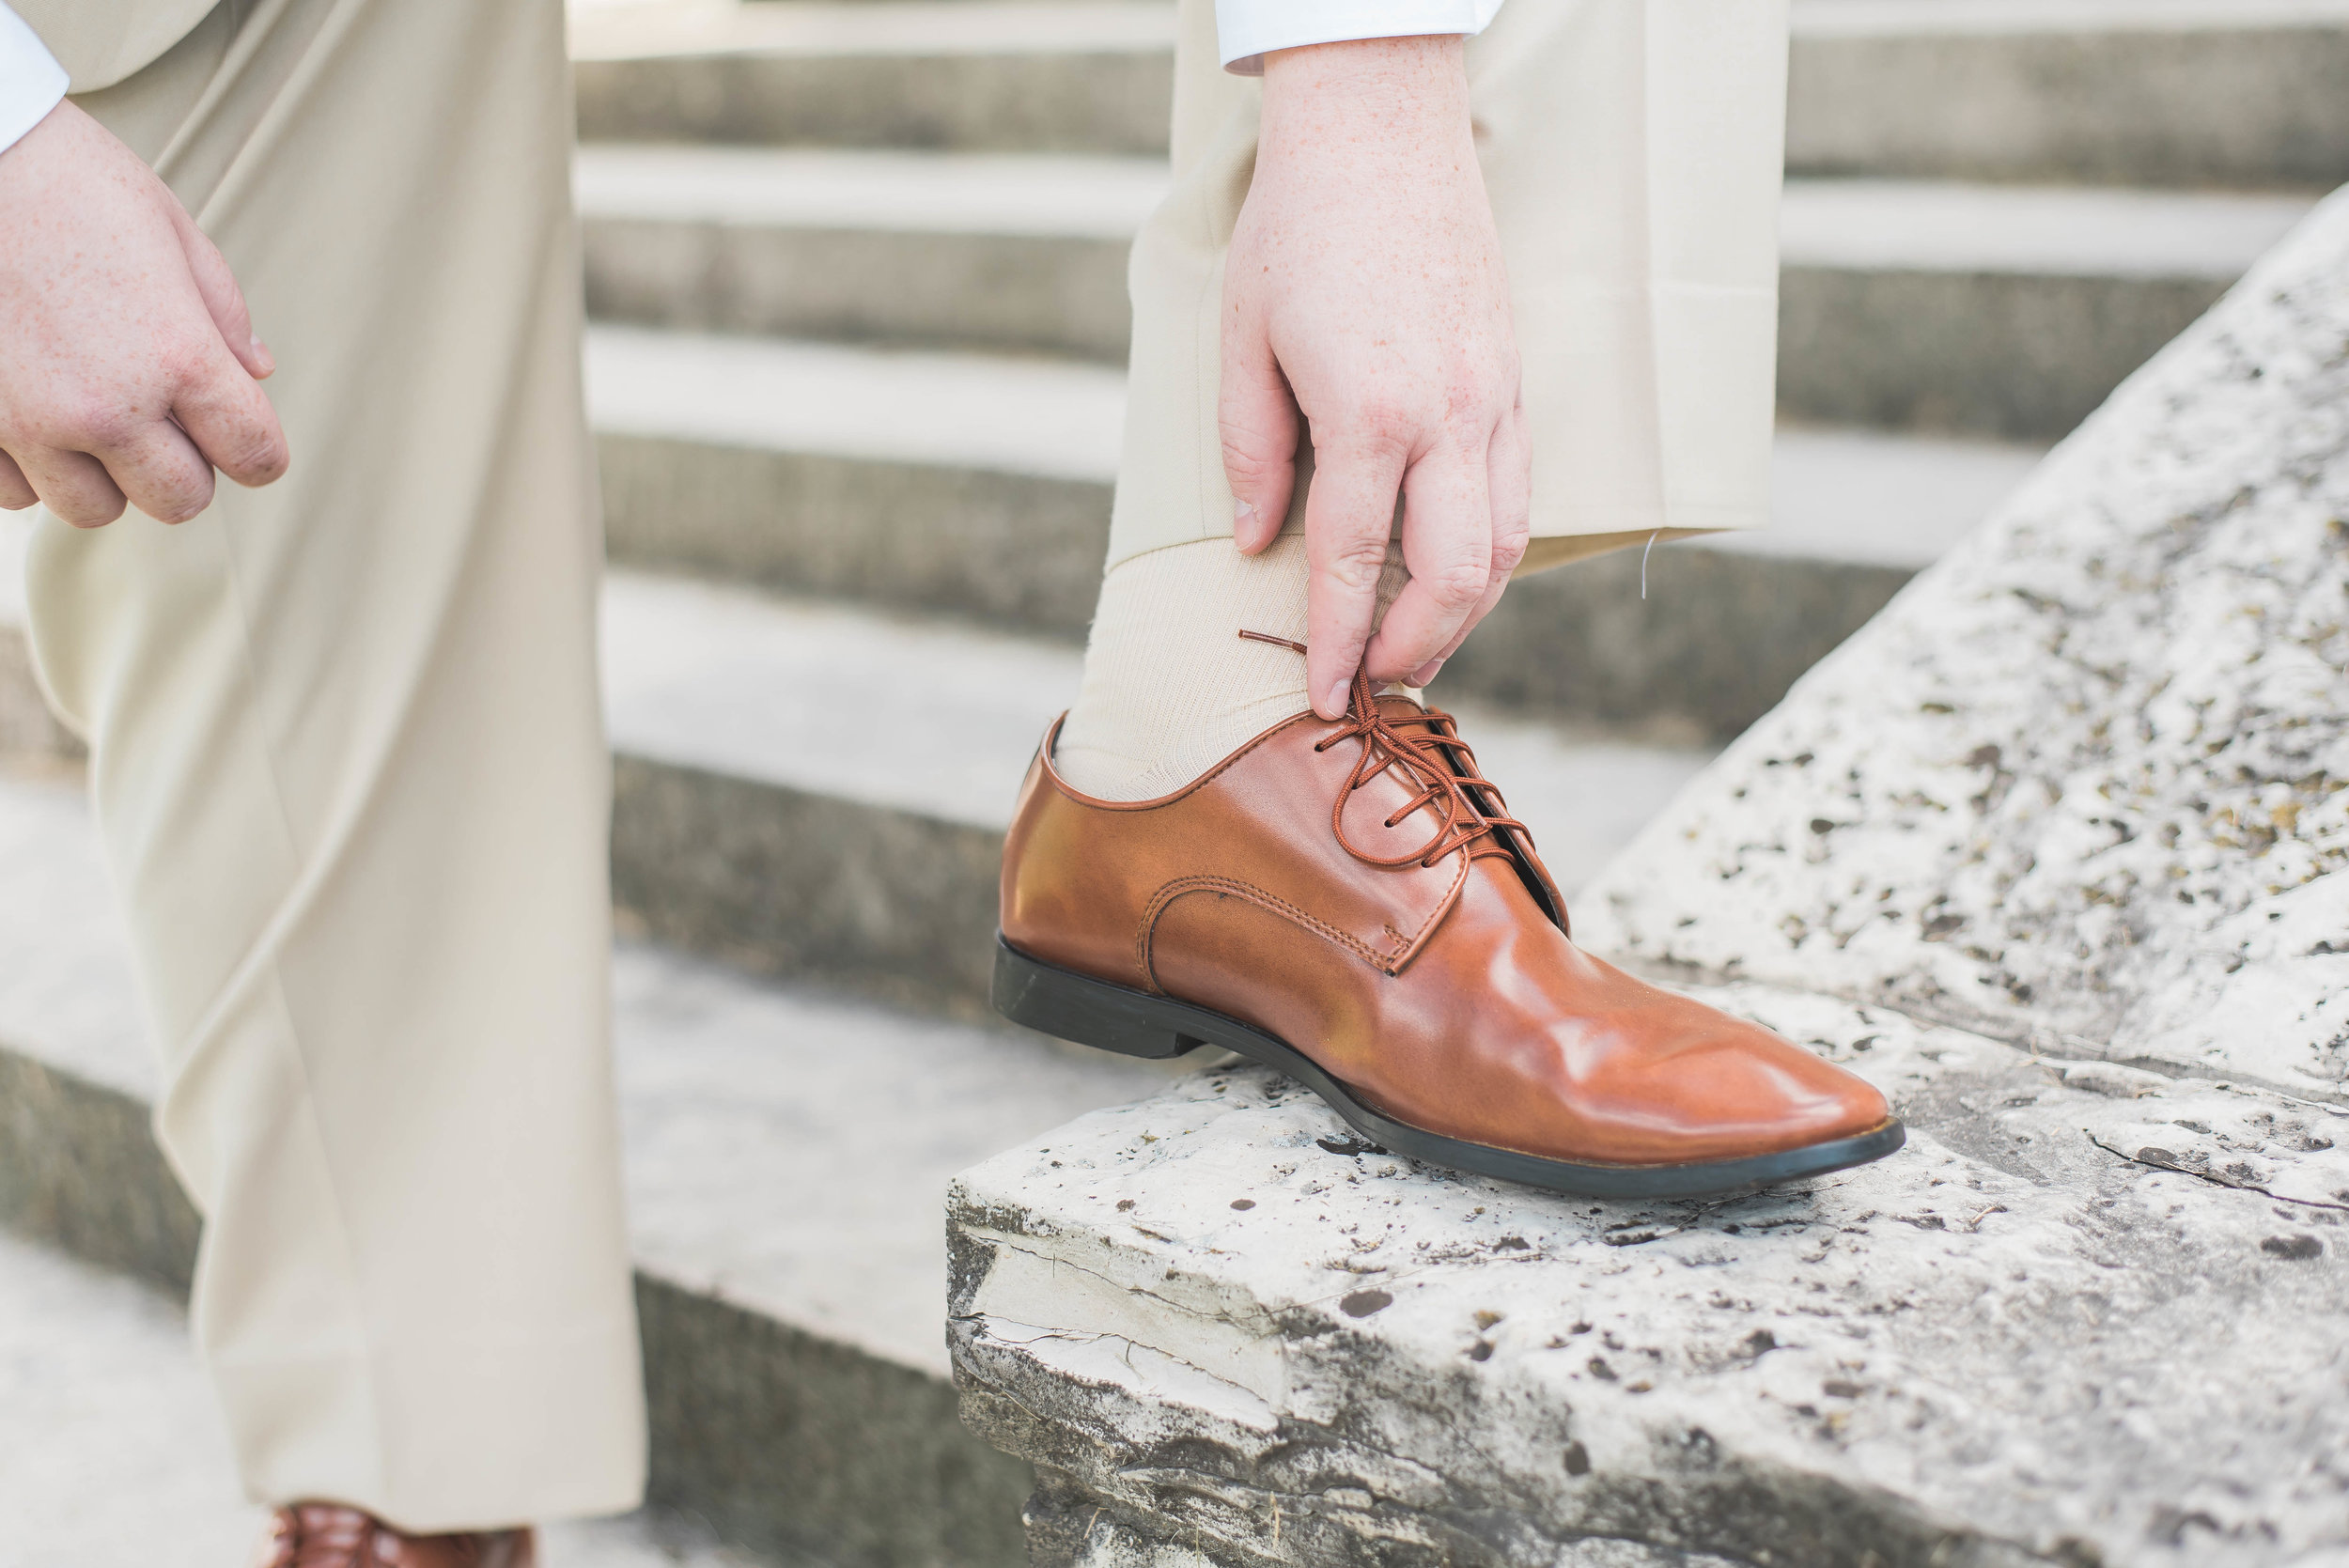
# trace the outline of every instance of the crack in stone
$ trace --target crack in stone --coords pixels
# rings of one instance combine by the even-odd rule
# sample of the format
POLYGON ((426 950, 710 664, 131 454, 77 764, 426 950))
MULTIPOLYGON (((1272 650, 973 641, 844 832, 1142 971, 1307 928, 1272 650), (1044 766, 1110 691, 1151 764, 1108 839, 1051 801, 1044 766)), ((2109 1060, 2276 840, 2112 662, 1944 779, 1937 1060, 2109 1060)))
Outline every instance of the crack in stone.
MULTIPOLYGON (((1820 997, 1900 1019, 1920 1031, 1955 1030, 2028 1055, 2035 1064, 2125 1066, 2177 1081, 2207 1083, 2220 1091, 2245 1087, 2315 1105, 2349 1108, 2349 1085, 2339 1091, 2282 1082, 2230 1068, 2222 1079, 2192 1065, 2155 1057, 2105 1054, 2092 1038, 2057 1033, 2056 1041, 2082 1051, 2077 1055, 2063 1055, 2048 1050, 2049 1032, 2036 1029, 2015 1030, 2010 1021, 1986 1013, 1977 1016, 1963 1009, 1943 1014, 1920 1007, 1913 1000, 1890 1001, 1832 986, 1807 988, 1765 980, 1773 989, 1820 997)), ((1728 989, 1756 983, 1740 966, 1705 966, 1679 959, 1617 952, 1607 954, 1608 962, 1641 977, 1677 987, 1705 986, 1728 989)))
POLYGON ((2185 1174, 2224 1188, 2261 1195, 2273 1201, 2306 1207, 2349 1213, 2349 1204, 2290 1197, 2247 1181, 2231 1179, 2222 1173, 2200 1170, 2182 1162, 2169 1162, 2143 1158, 2104 1141, 2085 1128, 2083 1134, 2092 1145, 2127 1162, 2152 1169, 2185 1174))
MULTIPOLYGON (((1054 1267, 1064 1267, 1084 1275, 1127 1295, 1143 1297, 1200 1322, 1219 1322, 1254 1336, 1258 1340, 1279 1337, 1281 1331, 1276 1322, 1268 1329, 1242 1320, 1226 1312, 1204 1312, 1141 1286, 1119 1280, 1066 1257, 1019 1245, 1004 1233, 998 1232, 979 1239, 1054 1267)), ((988 1315, 981 1313, 954 1314, 957 1321, 977 1321, 988 1315)), ((1179 1361, 1184 1359, 1153 1344, 1148 1347, 1179 1361)), ((1173 1238, 1158 1237, 1176 1246, 1188 1245, 1173 1238)), ((1269 1319, 1269 1313, 1259 1313, 1261 1318, 1269 1319)), ((1047 1325, 1031 1326, 1049 1328, 1047 1325)))
MULTIPOLYGON (((1174 1490, 1248 1516, 1268 1514, 1275 1523, 1271 1539, 1277 1545, 1284 1502, 1291 1519, 1312 1519, 1328 1510, 1350 1513, 1384 1512, 1392 1518, 1419 1527, 1419 1533, 1431 1542, 1473 1531, 1460 1515, 1392 1497, 1358 1477, 1353 1484, 1336 1483, 1308 1488, 1282 1488, 1189 1467, 1121 1466, 1110 1472, 1121 1481, 1174 1490), (1370 1498, 1368 1506, 1330 1500, 1336 1492, 1353 1492, 1370 1498)), ((1763 1568, 1770 1554, 1757 1560, 1719 1544, 1657 1538, 1624 1530, 1551 1530, 1519 1514, 1513 1520, 1557 1553, 1584 1543, 1610 1542, 1681 1556, 1700 1556, 1738 1568, 1763 1568)), ((2080 1560, 2061 1548, 2052 1559, 2022 1537, 1983 1531, 1964 1531, 1962 1536, 1944 1536, 1943 1552, 1962 1539, 1979 1546, 2002 1549, 2029 1561, 2071 1564, 2080 1560)), ((1193 1521, 1187 1527, 1195 1544, 1206 1539, 1248 1552, 1250 1545, 1193 1521)), ((1407 1456, 1372 1446, 1362 1451, 1378 1459, 1419 1471, 1425 1467, 1407 1456)), ((1115 1501, 1097 1503, 1088 1525, 1088 1533, 1115 1501)), ((1871 1551, 1862 1561, 1883 1561, 1871 1551)))
MULTIPOLYGON (((1258 1504, 1235 1502, 1233 1493, 1263 1499, 1262 1509, 1274 1521, 1271 1541, 1278 1545, 1284 1502, 1290 1518, 1310 1519, 1327 1510, 1353 1513, 1384 1512, 1418 1527, 1430 1541, 1460 1533, 1462 1527, 1448 1514, 1382 1493, 1361 1477, 1354 1483, 1337 1483, 1300 1489, 1286 1489, 1222 1477, 1193 1469, 1173 1470, 1164 1467, 1123 1467, 1112 1472, 1121 1479, 1174 1489, 1252 1515, 1259 1512, 1258 1504), (1368 1505, 1331 1501, 1331 1493, 1352 1492, 1370 1498, 1368 1505)), ((1549 1531, 1519 1518, 1534 1536, 1557 1550, 1590 1542, 1613 1542, 1677 1555, 1700 1554, 1740 1568, 1762 1568, 1754 1560, 1710 1545, 1696 1546, 1620 1530, 1549 1531)), ((1405 1456, 1375 1448, 1365 1451, 1378 1458, 1419 1471, 1425 1467, 1405 1456)), ((1097 1523, 1103 1509, 1097 1507, 1093 1517, 1097 1523)), ((1246 1549, 1246 1542, 1230 1542, 1234 1545, 1246 1549)))

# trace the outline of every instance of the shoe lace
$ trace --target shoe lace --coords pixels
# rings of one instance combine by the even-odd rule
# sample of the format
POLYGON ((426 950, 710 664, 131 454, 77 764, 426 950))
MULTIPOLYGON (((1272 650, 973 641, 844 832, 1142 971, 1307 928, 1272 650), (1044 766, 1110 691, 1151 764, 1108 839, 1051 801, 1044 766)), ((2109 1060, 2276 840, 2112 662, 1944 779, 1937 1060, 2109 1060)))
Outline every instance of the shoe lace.
MULTIPOLYGON (((1473 751, 1459 737, 1452 716, 1432 710, 1391 714, 1380 707, 1365 667, 1358 667, 1352 679, 1347 716, 1342 726, 1315 743, 1317 753, 1360 737, 1363 747, 1332 809, 1332 828, 1341 846, 1357 860, 1376 867, 1393 868, 1415 862, 1428 868, 1458 849, 1485 841, 1472 854, 1512 855, 1501 831, 1519 833, 1529 850, 1534 840, 1522 822, 1507 815, 1501 790, 1479 773, 1473 751), (1345 822, 1346 807, 1357 791, 1391 769, 1400 770, 1406 783, 1418 784, 1418 791, 1381 824, 1392 830, 1426 806, 1436 806, 1439 817, 1434 834, 1419 848, 1391 857, 1368 853, 1348 835, 1345 822)), ((1243 629, 1238 636, 1306 653, 1304 644, 1243 629)))

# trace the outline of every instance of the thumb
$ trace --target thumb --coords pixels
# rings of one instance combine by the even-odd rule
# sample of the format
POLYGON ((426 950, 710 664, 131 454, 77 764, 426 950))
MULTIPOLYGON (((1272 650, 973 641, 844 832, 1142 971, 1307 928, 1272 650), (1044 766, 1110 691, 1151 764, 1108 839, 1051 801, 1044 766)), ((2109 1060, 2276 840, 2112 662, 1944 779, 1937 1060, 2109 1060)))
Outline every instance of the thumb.
POLYGON ((183 210, 174 201, 176 228, 195 286, 226 345, 249 375, 257 380, 266 379, 274 369, 273 357, 255 334, 246 303, 224 256, 183 210))
POLYGON ((1300 417, 1296 399, 1271 349, 1262 317, 1227 298, 1221 349, 1218 418, 1225 471, 1235 502, 1234 539, 1242 552, 1254 553, 1268 546, 1278 535, 1287 514, 1295 487, 1300 417))

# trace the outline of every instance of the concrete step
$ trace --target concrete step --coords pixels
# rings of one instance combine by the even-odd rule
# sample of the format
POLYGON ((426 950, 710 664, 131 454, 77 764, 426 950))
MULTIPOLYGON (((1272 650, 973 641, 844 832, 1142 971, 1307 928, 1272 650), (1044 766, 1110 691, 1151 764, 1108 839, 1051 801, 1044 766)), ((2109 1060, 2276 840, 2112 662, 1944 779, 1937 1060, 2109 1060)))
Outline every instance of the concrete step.
POLYGON ((2059 439, 2092 411, 2123 380, 2206 310, 2252 262, 2305 215, 2312 202, 2304 196, 1856 180, 1789 182, 1782 212, 1779 402, 1787 418, 2021 439, 2059 439))
POLYGON ((816 596, 839 597, 1074 637, 1088 624, 1097 591, 1124 415, 1124 376, 1106 368, 1062 363, 888 351, 602 327, 590 331, 587 360, 591 413, 598 430, 608 537, 614 559, 816 596))
MULTIPOLYGON (((630 1204, 654 1421, 654 1500, 705 1520, 725 1540, 832 1565, 983 1568, 1019 1562, 1019 1507, 1031 1483, 1025 1467, 988 1452, 957 1422, 940 1323, 947 1281, 940 1216, 947 1180, 962 1167, 1082 1111, 1156 1091, 1169 1071, 1010 1032, 939 1023, 816 990, 772 987, 656 949, 633 945, 617 955, 615 1021, 630 1204)), ((0 778, 0 1225, 173 1288, 187 1281, 197 1226, 147 1131, 152 1061, 84 802, 70 784, 0 778)), ((186 1545, 221 1545, 211 1560, 234 1561, 252 1517, 235 1505, 221 1436, 168 1309, 11 1242, 0 1242, 0 1508, 9 1519, 0 1561, 91 1563, 201 1560, 186 1545), (111 1527, 97 1547, 71 1533, 101 1516, 111 1527), (175 1531, 172 1548, 138 1555, 136 1542, 175 1531)), ((658 1518, 565 1533, 552 1564, 733 1560, 658 1518)))
MULTIPOLYGON (((1058 353, 1122 364, 1129 330, 1126 245, 1166 187, 1164 165, 1146 159, 638 146, 587 146, 577 162, 590 310, 598 318, 659 326, 1058 353)), ((2308 210, 2306 197, 1898 182, 1796 180, 1786 191, 1780 381, 1782 410, 1793 418, 2052 440, 2084 417, 2123 378, 2188 323, 2308 210)))
POLYGON ((1130 332, 1125 261, 1133 233, 1167 186, 1164 163, 1149 159, 597 145, 580 149, 576 182, 583 230, 589 310, 595 318, 673 327, 1020 349, 1123 363, 1130 332))
POLYGON ((600 320, 832 338, 871 338, 1070 354, 1123 365, 1131 317, 1126 302, 1126 253, 1140 224, 1165 191, 1165 163, 1138 158, 822 150, 814 147, 681 147, 595 146, 579 148, 578 192, 587 261, 587 311, 600 320))
MULTIPOLYGON (((1088 623, 1096 595, 1123 417, 1121 377, 1098 367, 599 328, 590 335, 589 388, 601 444, 608 534, 618 560, 1072 637, 1088 623)), ((1788 428, 1779 442, 1779 513, 1771 532, 1745 541, 1657 548, 1646 567, 1630 552, 1521 582, 1446 672, 1447 691, 1574 722, 1676 722, 1723 738, 1744 727, 2029 472, 2036 447, 1788 428)))
MULTIPOLYGON (((608 722, 616 756, 612 872, 623 929, 765 974, 808 976, 944 1016, 985 1021, 1003 831, 1037 738, 1076 691, 1080 657, 1073 646, 834 604, 777 600, 748 590, 618 572, 607 583, 603 626, 608 722)), ((1469 708, 1470 734, 1565 887, 1578 886, 1710 756, 1704 744, 1633 742, 1620 734, 1513 720, 1469 708)))
MULTIPOLYGON (((229 1448, 190 1344, 186 1317, 176 1301, 142 1281, 118 1276, 35 1242, 0 1232, 0 1510, 9 1521, 0 1560, 15 1565, 72 1563, 78 1568, 147 1568, 158 1562, 224 1565, 247 1561, 266 1523, 266 1510, 241 1502, 229 1448)), ((625 1519, 557 1524, 541 1533, 544 1568, 754 1568, 771 1560, 725 1545, 682 1517, 648 1511, 625 1519)))
MULTIPOLYGON (((2349 178, 2349 97, 2337 89, 2349 70, 2349 0, 1795 0, 1788 164, 1798 172, 1890 177, 2325 188, 2349 178)), ((1142 0, 826 4, 785 3, 626 8, 574 17, 581 129, 585 138, 1163 154, 1170 114, 1173 8, 1142 0)))
POLYGON ((894 0, 882 4, 772 0, 760 4, 646 7, 573 14, 572 41, 581 136, 585 140, 665 140, 1163 155, 1171 115, 1173 7, 1149 0, 894 0))
POLYGON ((1940 179, 2326 190, 2349 177, 2349 16, 2344 0, 1795 0, 1787 155, 1790 169, 1807 173, 1940 179))

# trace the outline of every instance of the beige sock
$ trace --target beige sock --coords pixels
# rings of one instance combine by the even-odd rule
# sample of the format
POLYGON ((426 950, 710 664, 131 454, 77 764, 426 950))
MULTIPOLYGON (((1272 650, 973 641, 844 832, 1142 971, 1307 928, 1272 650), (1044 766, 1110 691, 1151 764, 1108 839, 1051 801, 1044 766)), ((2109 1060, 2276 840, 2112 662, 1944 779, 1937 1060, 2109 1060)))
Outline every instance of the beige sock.
MULTIPOLYGON (((1258 733, 1309 707, 1305 659, 1294 650, 1239 638, 1242 629, 1299 642, 1306 637, 1307 564, 1302 536, 1283 535, 1256 557, 1243 556, 1226 537, 1157 550, 1121 563, 1106 575, 1088 644, 1080 693, 1062 731, 1053 762, 1073 787, 1100 799, 1141 801, 1169 793, 1194 780, 1258 733)), ((1409 578, 1392 546, 1378 595, 1381 613, 1409 578)))

